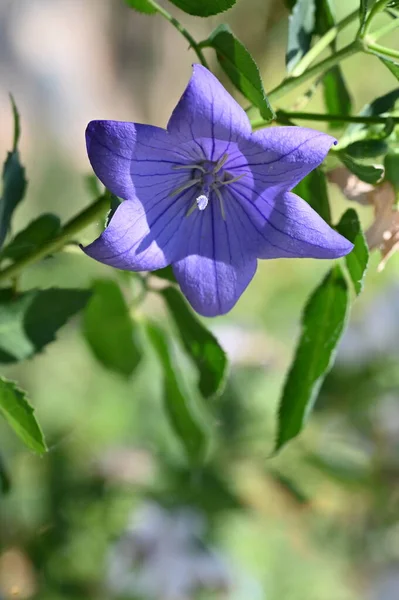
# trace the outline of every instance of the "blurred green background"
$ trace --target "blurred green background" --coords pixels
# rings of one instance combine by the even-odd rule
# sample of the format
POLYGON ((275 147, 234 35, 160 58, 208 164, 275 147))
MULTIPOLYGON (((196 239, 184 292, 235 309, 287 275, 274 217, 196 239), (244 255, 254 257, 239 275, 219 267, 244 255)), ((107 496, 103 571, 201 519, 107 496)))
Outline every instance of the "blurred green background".
MULTIPOLYGON (((170 430, 162 408, 160 372, 150 351, 130 381, 108 372, 95 361, 82 337, 77 317, 39 357, 2 371, 28 391, 51 448, 43 459, 30 454, 0 420, 0 457, 12 485, 8 494, 0 495, 0 598, 158 600, 234 599, 239 600, 394 600, 399 598, 399 307, 399 259, 395 255, 382 275, 375 272, 379 256, 373 255, 364 292, 353 308, 350 325, 341 345, 336 365, 325 382, 314 414, 304 433, 276 458, 270 456, 273 445, 278 397, 297 339, 302 304, 328 267, 326 262, 280 260, 261 263, 253 283, 230 315, 207 323, 228 352, 232 365, 225 393, 211 404, 212 447, 206 468, 188 471, 182 449, 170 430)), ((188 80, 194 56, 178 33, 160 18, 135 14, 120 0, 0 0, 0 148, 3 158, 10 144, 12 123, 7 92, 13 91, 22 116, 22 157, 29 178, 28 198, 17 212, 16 230, 41 212, 52 211, 67 219, 93 199, 84 177, 91 172, 83 144, 86 122, 95 118, 129 120, 164 126, 188 80)), ((194 19, 172 10, 200 40, 220 22, 228 22, 259 62, 267 91, 283 78, 288 14, 282 0, 241 0, 224 18, 194 19)), ((119 276, 84 256, 75 246, 69 249, 23 272, 22 287, 86 286, 96 278, 119 276)), ((371 58, 360 55, 342 65, 357 109, 392 88, 395 80, 371 58)), ((154 294, 140 309, 156 319, 165 319, 164 308, 154 294)), ((338 217, 348 203, 331 189, 334 217, 338 217)), ((337 1, 337 12, 344 17, 357 3, 337 1)), ((90 242, 103 225, 86 230, 80 242, 90 242)), ((308 108, 322 110, 321 94, 317 93, 308 108)), ((179 359, 188 379, 194 377, 188 364, 179 359)), ((133 284, 129 277, 120 280, 127 290, 133 284)), ((296 97, 288 97, 281 106, 290 107, 296 97)), ((365 225, 373 216, 363 208, 365 225)), ((348 30, 342 39, 349 41, 354 31, 348 30)), ((215 73, 226 81, 215 65, 215 73)))

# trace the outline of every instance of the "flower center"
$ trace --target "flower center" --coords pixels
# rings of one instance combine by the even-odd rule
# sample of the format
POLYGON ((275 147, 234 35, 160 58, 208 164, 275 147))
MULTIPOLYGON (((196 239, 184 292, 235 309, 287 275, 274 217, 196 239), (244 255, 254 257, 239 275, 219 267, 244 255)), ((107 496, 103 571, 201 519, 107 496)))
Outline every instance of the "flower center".
POLYGON ((189 209, 186 216, 190 215, 197 209, 201 211, 205 210, 209 204, 211 192, 214 192, 219 201, 223 219, 225 219, 224 199, 220 190, 221 187, 232 183, 241 179, 244 175, 234 177, 222 168, 228 159, 227 153, 220 157, 217 162, 204 160, 196 164, 180 165, 172 167, 175 170, 191 170, 191 178, 183 184, 171 192, 170 196, 174 196, 194 186, 200 187, 200 193, 196 198, 194 203, 189 209))

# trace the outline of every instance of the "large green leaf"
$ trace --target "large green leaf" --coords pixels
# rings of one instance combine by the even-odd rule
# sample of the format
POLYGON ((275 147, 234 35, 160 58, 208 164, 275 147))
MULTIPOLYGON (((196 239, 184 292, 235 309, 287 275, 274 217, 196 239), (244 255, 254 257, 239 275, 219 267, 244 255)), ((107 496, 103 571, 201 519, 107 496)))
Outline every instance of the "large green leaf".
POLYGON ((20 162, 17 146, 20 134, 20 127, 19 114, 13 98, 11 96, 12 107, 14 122, 13 150, 7 154, 7 157, 3 167, 2 179, 3 185, 2 197, 0 199, 0 247, 2 246, 9 230, 13 213, 18 204, 22 201, 25 193, 27 182, 25 178, 25 171, 20 162))
POLYGON ((25 229, 18 233, 0 253, 0 258, 8 258, 14 260, 19 259, 29 254, 59 233, 61 227, 60 220, 56 215, 50 214, 43 214, 35 220, 30 223, 25 229))
POLYGON ((383 155, 387 152, 388 148, 387 142, 383 139, 364 139, 352 143, 345 147, 345 153, 351 157, 356 159, 357 158, 361 159, 364 158, 373 158, 378 157, 383 155))
POLYGON ((93 288, 93 294, 84 311, 83 328, 85 337, 92 351, 98 360, 107 368, 125 376, 130 376, 138 365, 142 356, 136 327, 130 316, 128 307, 120 289, 116 282, 108 279, 95 281, 93 288))
POLYGON ((343 215, 336 228, 342 235, 354 244, 353 250, 345 257, 346 265, 357 295, 359 295, 363 289, 364 279, 367 269, 369 257, 369 251, 360 223, 357 213, 354 209, 348 209, 343 215))
POLYGON ((327 223, 331 224, 331 216, 326 179, 325 175, 321 168, 317 168, 310 173, 295 187, 294 192, 306 201, 327 223))
POLYGON ((307 53, 310 48, 312 38, 315 26, 315 0, 297 0, 289 19, 288 42, 286 56, 286 65, 288 73, 291 73, 301 58, 307 53))
POLYGON ((181 339, 186 350, 196 365, 200 374, 199 383, 199 388, 202 395, 207 398, 221 392, 224 386, 228 365, 226 354, 219 344, 217 340, 210 331, 205 328, 190 309, 180 293, 176 288, 169 287, 164 289, 161 293, 167 304, 171 315, 178 329, 181 339))
POLYGON ((221 24, 201 46, 209 46, 215 49, 219 63, 229 78, 235 86, 252 104, 258 108, 262 117, 268 121, 272 120, 275 116, 272 108, 266 96, 259 70, 257 65, 251 55, 245 47, 234 35, 227 25, 221 24))
POLYGON ((126 4, 137 11, 146 14, 155 14, 157 11, 153 4, 147 0, 125 0, 126 4))
POLYGON ((15 432, 26 445, 30 449, 39 454, 44 454, 47 450, 43 435, 38 423, 34 415, 34 410, 27 400, 25 392, 19 389, 15 383, 0 377, 0 412, 15 432))
POLYGON ((374 185, 379 182, 382 178, 384 174, 384 169, 382 165, 371 165, 359 163, 353 160, 349 155, 344 152, 339 152, 337 154, 344 165, 354 174, 361 180, 374 185))
POLYGON ((349 295, 346 281, 339 266, 335 266, 327 275, 323 281, 315 290, 308 301, 302 317, 302 330, 296 353, 285 383, 280 405, 278 417, 278 432, 276 444, 276 452, 289 441, 300 433, 312 409, 323 381, 333 363, 338 343, 345 327, 349 301, 349 295))
POLYGON ((71 317, 84 308, 91 294, 88 290, 52 288, 45 290, 33 290, 16 296, 12 289, 0 289, 0 362, 11 362, 20 361, 30 357, 39 352, 49 343, 54 340, 57 332, 71 317))
POLYGON ((184 388, 176 363, 171 351, 167 335, 157 324, 151 323, 146 327, 151 342, 158 356, 163 372, 164 405, 171 426, 183 445, 190 460, 196 463, 200 463, 204 460, 208 444, 205 425, 197 411, 193 400, 184 388))
POLYGON ((175 5, 182 10, 189 14, 202 17, 207 17, 221 13, 233 7, 237 0, 169 0, 175 5))

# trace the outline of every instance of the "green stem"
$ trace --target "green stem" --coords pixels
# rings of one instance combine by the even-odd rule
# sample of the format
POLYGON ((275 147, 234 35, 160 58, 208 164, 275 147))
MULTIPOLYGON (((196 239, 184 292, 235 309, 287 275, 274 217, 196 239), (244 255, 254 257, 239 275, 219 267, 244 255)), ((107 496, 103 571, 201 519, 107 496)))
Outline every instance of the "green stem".
POLYGON ((370 41, 367 41, 367 50, 372 50, 371 54, 376 53, 380 55, 393 58, 399 60, 399 50, 392 49, 370 41))
POLYGON ((177 29, 183 36, 188 42, 190 46, 195 52, 198 58, 203 66, 209 69, 208 64, 202 51, 196 41, 180 22, 175 18, 166 10, 162 7, 154 0, 146 0, 154 9, 177 29))
POLYGON ((373 6, 369 14, 363 27, 360 32, 360 37, 364 38, 367 34, 370 28, 372 22, 374 18, 379 12, 383 11, 386 6, 390 0, 378 0, 373 6))
POLYGON ((275 101, 298 86, 312 78, 326 72, 331 68, 345 59, 357 53, 363 49, 362 44, 358 43, 358 41, 354 41, 337 52, 318 63, 297 77, 290 77, 282 81, 278 86, 268 93, 268 97, 271 102, 275 101))
POLYGON ((107 194, 105 194, 67 223, 56 237, 48 241, 29 255, 22 258, 0 272, 0 282, 14 278, 19 275, 24 268, 39 261, 49 255, 60 250, 71 238, 103 215, 105 210, 109 207, 109 199, 107 194))
POLYGON ((343 29, 356 19, 358 18, 358 10, 356 9, 341 21, 327 31, 305 55, 299 62, 294 69, 291 74, 292 77, 297 77, 307 70, 308 68, 314 61, 335 39, 341 30, 343 29))
POLYGON ((376 40, 386 35, 391 32, 399 26, 399 18, 397 19, 391 19, 389 23, 377 30, 373 32, 368 37, 372 40, 376 40))
MULTIPOLYGON (((340 122, 351 123, 374 124, 386 124, 388 118, 381 116, 362 116, 331 114, 312 113, 304 112, 293 112, 280 110, 276 112, 277 121, 286 123, 287 119, 300 120, 307 120, 325 122, 340 122)), ((259 129, 266 126, 268 122, 261 119, 251 122, 253 130, 259 129)), ((399 117, 389 117, 389 120, 394 122, 395 124, 399 124, 399 117)))

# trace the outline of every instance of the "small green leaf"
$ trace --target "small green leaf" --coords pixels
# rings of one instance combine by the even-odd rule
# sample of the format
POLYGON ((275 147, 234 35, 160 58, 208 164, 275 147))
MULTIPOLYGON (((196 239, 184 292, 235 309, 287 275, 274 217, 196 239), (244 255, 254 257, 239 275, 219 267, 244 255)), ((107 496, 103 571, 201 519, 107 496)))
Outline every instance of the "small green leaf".
POLYGON ((13 213, 18 204, 22 201, 25 193, 27 182, 25 178, 25 170, 20 163, 19 154, 17 147, 20 135, 20 125, 19 114, 13 98, 11 97, 12 108, 14 121, 13 150, 7 154, 6 160, 4 164, 2 177, 3 183, 3 187, 2 196, 0 200, 0 247, 2 246, 9 230, 13 213))
POLYGON ((142 13, 147 14, 155 14, 157 11, 153 4, 147 0, 125 0, 126 4, 135 10, 142 13))
POLYGON ((331 216, 326 179, 325 175, 321 168, 317 168, 310 173, 295 187, 293 191, 306 201, 327 223, 331 224, 331 216))
POLYGON ((202 462, 205 456, 208 444, 205 426, 201 418, 197 413, 193 400, 184 389, 175 360, 171 351, 166 333, 154 323, 148 323, 147 328, 148 335, 157 354, 163 370, 164 396, 164 403, 167 415, 171 426, 183 444, 190 460, 197 463, 202 462))
POLYGON ((191 15, 202 17, 207 17, 227 11, 235 5, 236 0, 170 0, 172 3, 185 12, 191 15))
POLYGON ((307 303, 302 318, 302 330, 296 353, 285 383, 280 405, 278 419, 278 433, 275 451, 279 450, 289 441, 298 435, 302 429, 312 409, 323 381, 333 363, 338 343, 345 327, 349 301, 349 296, 346 281, 339 266, 335 266, 313 293, 307 303))
POLYGON ((395 187, 399 188, 399 149, 397 150, 392 150, 386 155, 384 160, 385 174, 385 179, 391 182, 395 187))
POLYGON ((265 120, 269 121, 276 117, 274 112, 266 96, 259 70, 257 65, 251 55, 245 47, 234 35, 227 25, 222 24, 211 34, 207 41, 202 43, 201 46, 210 46, 216 51, 218 62, 231 81, 242 94, 259 109, 261 115, 265 120))
POLYGON ((33 290, 16 296, 12 289, 0 289, 0 362, 7 363, 24 360, 41 351, 44 347, 55 339, 56 332, 75 314, 84 308, 91 294, 88 290, 52 288, 45 290, 33 290))
POLYGON ((10 491, 11 487, 11 479, 5 464, 0 454, 0 498, 2 493, 3 495, 7 494, 10 491))
POLYGON ((344 165, 354 174, 360 179, 365 182, 372 184, 376 184, 381 180, 384 175, 384 167, 381 165, 368 165, 359 163, 354 161, 349 155, 344 152, 339 152, 337 154, 344 165))
POLYGON ((399 63, 388 58, 384 58, 380 57, 381 62, 387 67, 396 78, 398 81, 399 79, 399 63))
POLYGON ((174 274, 173 269, 170 265, 166 267, 152 272, 151 275, 170 282, 172 283, 176 283, 176 279, 174 274))
POLYGON ((297 0, 289 19, 288 42, 286 56, 286 65, 288 73, 291 73, 296 65, 307 52, 310 48, 315 25, 315 0, 297 0))
POLYGON ((137 330, 129 314, 129 310, 118 284, 111 280, 99 280, 94 283, 93 294, 84 311, 83 328, 84 335, 94 355, 105 367, 124 376, 129 377, 135 370, 141 359, 141 353, 137 330))
POLYGON ((383 155, 387 152, 388 148, 387 144, 384 140, 380 139, 367 139, 354 142, 345 147, 345 153, 351 156, 349 157, 362 159, 363 158, 374 158, 383 155))
POLYGON ((25 229, 18 233, 0 253, 0 258, 8 258, 14 260, 20 259, 33 251, 39 247, 59 233, 61 227, 60 220, 56 215, 50 214, 43 214, 35 220, 30 223, 25 229))
POLYGON ((0 380, 0 412, 16 433, 29 449, 39 454, 45 453, 47 449, 41 429, 34 415, 34 410, 27 400, 25 392, 19 389, 16 384, 1 377, 0 380))
POLYGON ((171 315, 178 329, 183 345, 197 367, 200 375, 199 384, 199 389, 202 395, 206 398, 222 392, 227 372, 228 363, 227 358, 225 353, 212 333, 205 328, 190 309, 180 293, 176 288, 169 287, 162 290, 161 293, 165 300, 171 315))
MULTIPOLYGON (((340 66, 336 66, 329 70, 323 79, 324 101, 329 113, 334 114, 347 115, 351 114, 352 105, 351 98, 345 83, 340 66)), ((338 122, 330 123, 330 128, 339 128, 343 126, 343 122, 338 122)))
POLYGON ((354 244, 353 250, 345 257, 346 265, 357 295, 363 291, 364 279, 367 269, 369 257, 369 251, 359 220, 357 213, 354 209, 348 209, 343 215, 336 228, 338 232, 354 244))

